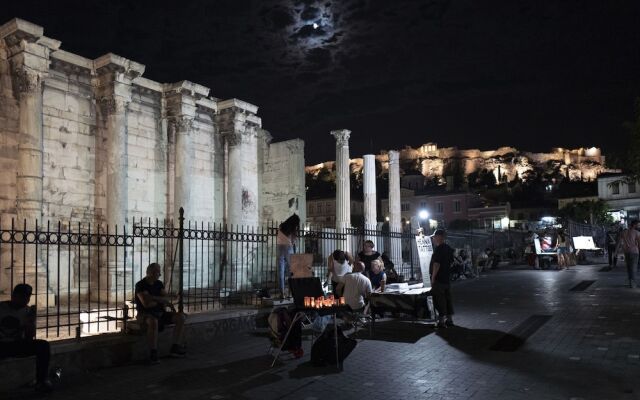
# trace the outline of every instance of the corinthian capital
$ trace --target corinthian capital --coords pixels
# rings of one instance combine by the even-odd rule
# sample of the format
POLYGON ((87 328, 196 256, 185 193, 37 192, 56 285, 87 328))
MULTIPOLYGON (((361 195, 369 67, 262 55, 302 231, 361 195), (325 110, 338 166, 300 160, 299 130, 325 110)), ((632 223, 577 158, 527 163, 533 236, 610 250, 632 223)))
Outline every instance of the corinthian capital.
POLYGON ((193 129, 194 123, 194 117, 182 115, 183 116, 178 116, 170 118, 170 122, 173 126, 176 132, 189 132, 193 129))
POLYGON ((102 116, 106 116, 116 114, 121 114, 125 112, 130 101, 126 99, 119 96, 102 96, 98 102, 99 106, 102 116))
POLYGON ((36 94, 40 89, 42 81, 42 73, 40 73, 30 69, 22 67, 17 67, 12 69, 12 78, 13 88, 16 96, 31 95, 36 94))
POLYGON ((348 142, 350 137, 351 131, 346 129, 340 129, 342 130, 337 130, 331 131, 331 135, 336 139, 336 144, 339 146, 348 146, 348 142))

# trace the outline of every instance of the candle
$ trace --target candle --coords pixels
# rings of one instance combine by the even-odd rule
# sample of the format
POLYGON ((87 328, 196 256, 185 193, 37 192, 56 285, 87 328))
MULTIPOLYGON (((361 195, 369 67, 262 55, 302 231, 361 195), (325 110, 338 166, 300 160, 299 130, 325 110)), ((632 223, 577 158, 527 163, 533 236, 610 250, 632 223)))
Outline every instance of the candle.
POLYGON ((345 299, 344 297, 340 297, 339 302, 340 305, 344 305, 346 304, 345 299))
POLYGON ((310 306, 311 307, 315 307, 315 299, 312 297, 309 298, 310 302, 309 304, 310 306))

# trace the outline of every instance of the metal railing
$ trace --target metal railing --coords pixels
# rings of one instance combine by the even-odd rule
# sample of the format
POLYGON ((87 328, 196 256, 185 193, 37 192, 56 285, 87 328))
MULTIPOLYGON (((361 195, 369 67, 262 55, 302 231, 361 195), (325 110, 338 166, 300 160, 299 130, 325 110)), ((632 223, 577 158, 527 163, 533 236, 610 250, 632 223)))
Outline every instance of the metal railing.
MULTIPOLYGON (((134 293, 135 284, 145 276, 147 265, 155 262, 162 266, 161 277, 168 292, 176 296, 178 308, 188 313, 259 305, 266 293, 275 293, 278 281, 277 252, 277 222, 253 227, 186 221, 181 217, 178 221, 151 219, 137 219, 127 225, 109 226, 74 223, 46 223, 11 220, 10 224, 0 224, 0 297, 8 298, 11 290, 17 283, 26 282, 34 287, 32 301, 37 307, 37 333, 39 337, 64 338, 118 331, 125 327, 127 320, 135 316, 134 293)), ((314 275, 324 278, 327 272, 327 258, 336 249, 348 250, 355 256, 362 249, 364 240, 372 240, 380 253, 388 251, 394 243, 400 242, 401 262, 396 262, 395 270, 407 280, 421 279, 414 235, 408 231, 401 233, 353 228, 341 234, 330 228, 304 229, 300 230, 295 253, 312 253, 314 275)), ((450 231, 449 236, 450 245, 457 248, 471 247, 474 253, 492 241, 502 243, 496 234, 450 231)))

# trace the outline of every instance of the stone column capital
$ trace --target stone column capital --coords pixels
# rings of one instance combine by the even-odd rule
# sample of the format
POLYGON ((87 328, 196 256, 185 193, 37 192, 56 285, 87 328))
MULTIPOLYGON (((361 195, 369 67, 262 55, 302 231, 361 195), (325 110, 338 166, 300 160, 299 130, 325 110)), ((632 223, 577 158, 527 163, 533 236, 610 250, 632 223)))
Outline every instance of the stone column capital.
POLYGON ((23 66, 14 66, 12 69, 12 80, 14 92, 15 92, 17 97, 27 95, 34 95, 40 92, 41 86, 46 74, 46 73, 23 66))
POLYGON ((173 126, 176 132, 182 132, 187 133, 191 131, 194 127, 195 116, 186 115, 181 115, 177 116, 173 116, 168 119, 169 123, 173 126))
POLYGON ((339 146, 348 146, 348 142, 350 137, 351 131, 346 129, 343 129, 339 130, 335 130, 331 131, 331 135, 336 139, 336 145, 339 146))
POLYGON ((229 146, 235 146, 247 143, 258 136, 257 129, 253 127, 247 127, 243 130, 232 130, 234 131, 224 133, 223 135, 226 141, 229 146))
POLYGON ((110 96, 102 96, 98 101, 98 105, 103 116, 122 114, 125 113, 131 100, 120 96, 112 95, 110 96))

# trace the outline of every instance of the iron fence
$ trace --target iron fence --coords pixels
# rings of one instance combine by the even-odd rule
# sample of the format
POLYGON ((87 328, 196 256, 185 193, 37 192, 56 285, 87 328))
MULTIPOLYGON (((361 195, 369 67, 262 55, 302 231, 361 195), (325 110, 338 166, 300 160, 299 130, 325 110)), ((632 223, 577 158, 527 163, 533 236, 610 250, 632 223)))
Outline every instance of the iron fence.
MULTIPOLYGON (((10 225, 0 223, 0 297, 8 298, 11 288, 22 282, 30 283, 34 288, 32 300, 37 309, 37 335, 49 338, 67 338, 121 330, 130 318, 135 318, 134 285, 146 275, 146 266, 155 262, 162 266, 161 277, 168 292, 175 296, 179 309, 189 313, 241 307, 252 307, 260 304, 264 296, 275 292, 278 280, 277 255, 277 240, 278 224, 251 227, 180 220, 137 219, 127 225, 113 226, 58 222, 54 224, 11 220, 10 225)), ((421 279, 414 234, 409 231, 395 233, 384 230, 349 229, 341 233, 329 228, 301 229, 294 252, 312 254, 314 275, 323 278, 327 273, 327 258, 336 249, 346 250, 355 255, 362 249, 365 240, 372 240, 379 253, 389 252, 393 246, 400 246, 396 253, 395 270, 407 280, 421 279)), ((491 242, 495 247, 512 245, 503 233, 449 231, 449 243, 456 248, 467 248, 475 255, 491 242)))

